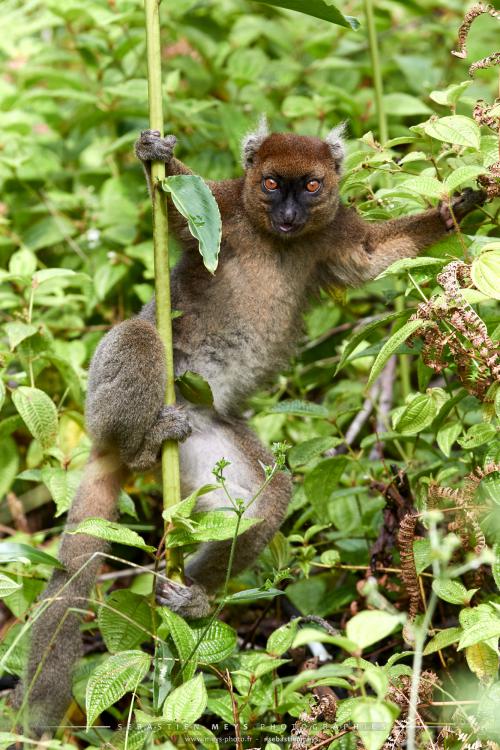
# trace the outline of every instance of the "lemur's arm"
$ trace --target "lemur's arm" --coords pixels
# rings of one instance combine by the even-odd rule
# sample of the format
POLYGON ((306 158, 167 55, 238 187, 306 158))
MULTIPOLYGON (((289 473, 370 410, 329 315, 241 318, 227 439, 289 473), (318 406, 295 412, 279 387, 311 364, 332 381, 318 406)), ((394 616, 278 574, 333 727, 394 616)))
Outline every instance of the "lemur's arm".
POLYGON ((334 222, 335 239, 327 260, 322 269, 326 277, 330 277, 330 281, 348 286, 358 286, 374 278, 397 260, 416 256, 454 230, 457 222, 485 201, 484 191, 467 190, 452 200, 451 211, 447 203, 442 203, 436 208, 417 214, 377 223, 367 222, 357 215, 354 210, 340 206, 334 222))

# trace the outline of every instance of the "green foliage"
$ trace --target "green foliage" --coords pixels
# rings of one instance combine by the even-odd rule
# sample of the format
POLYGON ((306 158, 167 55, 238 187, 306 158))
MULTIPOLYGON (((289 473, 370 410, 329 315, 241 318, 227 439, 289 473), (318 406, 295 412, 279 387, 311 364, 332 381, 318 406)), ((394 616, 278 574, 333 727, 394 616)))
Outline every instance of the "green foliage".
MULTIPOLYGON (((325 293, 305 316, 307 336, 289 369, 247 405, 251 423, 268 445, 289 444, 287 463, 295 478, 294 496, 282 529, 252 569, 230 579, 214 604, 216 616, 190 623, 153 603, 151 553, 160 548, 160 489, 153 474, 128 478, 117 524, 89 518, 77 530, 112 542, 106 570, 89 605, 97 617, 85 621, 88 648, 75 677, 75 697, 87 707, 87 720, 104 726, 77 734, 80 745, 142 749, 153 740, 168 749, 178 742, 209 748, 239 719, 244 747, 286 748, 291 729, 312 711, 314 687, 327 686, 338 693, 335 720, 305 722, 311 744, 357 725, 332 743, 331 748, 383 748, 401 705, 404 720, 413 663, 408 648, 421 650, 426 677, 447 664, 434 699, 453 705, 425 714, 430 695, 422 699, 418 715, 454 726, 458 709, 467 741, 432 730, 434 745, 455 748, 500 739, 493 717, 499 694, 498 663, 500 555, 498 510, 500 390, 488 368, 500 335, 498 204, 495 200, 465 219, 460 235, 447 237, 419 258, 398 261, 362 290, 325 293), (419 512, 418 538, 409 546, 427 603, 427 619, 403 623, 409 600, 395 537, 403 512, 419 512), (327 650, 331 662, 301 672, 294 659, 314 641, 327 650), (455 258, 465 262, 464 279, 453 292, 448 269, 455 258), (365 581, 371 562, 377 585, 368 592, 365 581), (290 616, 295 613, 328 619, 308 623, 290 616)), ((83 418, 87 364, 102 334, 152 298, 153 262, 149 198, 131 147, 139 131, 148 126, 143 7, 137 0, 5 1, 2 10, 0 110, 0 523, 10 539, 0 543, 0 596, 7 625, 0 649, 0 665, 10 674, 22 673, 30 614, 36 617, 36 599, 53 567, 63 515, 72 502, 89 449, 83 418)), ((471 114, 476 99, 494 100, 497 84, 494 69, 466 81, 468 62, 450 57, 463 8, 453 0, 375 4, 389 140, 381 144, 363 4, 278 2, 166 0, 161 4, 166 128, 178 136, 177 155, 204 178, 221 179, 239 174, 240 140, 265 111, 273 129, 323 136, 342 119, 348 122, 347 155, 341 186, 343 198, 369 220, 384 220, 422 210, 477 182, 498 159, 497 132, 477 124, 471 114)), ((224 465, 219 464, 214 480, 163 514, 169 526, 167 543, 187 552, 204 540, 232 541, 252 524, 233 497, 224 512, 196 513, 196 501, 206 493, 224 489, 224 465)), ((175 177, 164 184, 189 220, 208 268, 215 270, 220 229, 203 182, 175 177)), ((469 40, 471 61, 494 51, 497 30, 491 18, 478 19, 469 40)), ((185 373, 177 382, 185 397, 205 407, 212 403, 211 387, 195 373, 185 373)), ((1 696, 0 742, 15 743, 16 718, 1 696)))

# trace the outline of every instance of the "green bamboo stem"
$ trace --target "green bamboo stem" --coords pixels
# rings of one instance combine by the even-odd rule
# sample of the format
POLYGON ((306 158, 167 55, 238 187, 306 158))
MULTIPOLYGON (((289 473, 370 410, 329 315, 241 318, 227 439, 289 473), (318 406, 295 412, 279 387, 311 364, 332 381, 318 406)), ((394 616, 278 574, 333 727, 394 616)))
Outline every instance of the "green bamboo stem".
MULTIPOLYGON (((372 66, 372 73, 375 96, 375 106, 378 123, 378 139, 384 145, 388 139, 388 124, 384 106, 383 97, 384 93, 383 88, 382 72, 380 61, 377 35, 372 0, 364 0, 364 8, 367 27, 370 55, 372 66)), ((410 361, 408 355, 403 355, 399 357, 399 370, 402 394, 404 399, 411 393, 411 374, 410 361)), ((405 304, 403 297, 398 297, 395 302, 395 308, 398 312, 404 310, 405 304)))
MULTIPOLYGON (((165 197, 158 185, 165 178, 165 164, 160 162, 152 162, 153 237, 154 249, 156 311, 157 328, 165 349, 166 365, 166 384, 165 403, 169 405, 175 404, 174 370, 170 292, 170 279, 168 245, 168 221, 165 197)), ((145 0, 149 111, 150 127, 163 133, 163 118, 161 72, 161 50, 160 39, 159 0, 145 0)), ((162 480, 164 508, 169 508, 181 500, 178 442, 174 441, 166 441, 162 447, 162 480)), ((175 580, 182 580, 182 558, 177 550, 167 550, 167 575, 175 580)))

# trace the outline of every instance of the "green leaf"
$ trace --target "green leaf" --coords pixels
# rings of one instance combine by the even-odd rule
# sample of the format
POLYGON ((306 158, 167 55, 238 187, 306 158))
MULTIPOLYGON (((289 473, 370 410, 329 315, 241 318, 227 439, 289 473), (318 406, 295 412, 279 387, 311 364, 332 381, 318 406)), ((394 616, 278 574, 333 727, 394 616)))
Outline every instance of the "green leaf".
POLYGON ((380 279, 390 275, 397 274, 403 271, 418 269, 427 269, 428 267, 441 266, 446 262, 443 258, 425 257, 420 257, 414 258, 405 258, 397 260, 375 278, 380 279))
POLYGON ((462 430, 462 426, 457 423, 450 423, 452 424, 447 424, 442 427, 437 434, 436 438, 439 447, 446 457, 449 458, 451 453, 451 448, 456 441, 462 430))
POLYGON ((467 663, 470 669, 478 678, 482 683, 491 684, 496 678, 498 673, 499 663, 498 653, 492 647, 485 643, 480 642, 466 648, 465 653, 467 663))
POLYGON ((41 479, 49 491, 57 507, 56 517, 67 511, 72 503, 81 480, 83 473, 81 470, 71 471, 58 467, 44 467, 41 471, 41 479))
POLYGON ((432 111, 421 99, 411 95, 399 92, 394 92, 389 94, 384 95, 383 99, 385 111, 389 117, 403 117, 424 114, 422 115, 430 114, 432 111))
POLYGON ((496 638, 500 637, 500 617, 495 617, 492 615, 490 619, 482 619, 465 629, 463 634, 460 639, 458 649, 461 650, 477 643, 486 641, 491 638, 496 638))
POLYGON ((295 416, 305 416, 323 418, 329 418, 329 413, 327 408, 321 405, 300 400, 285 400, 277 403, 267 410, 270 414, 287 414, 295 416))
POLYGON ((311 460, 320 454, 330 449, 335 447, 343 442, 340 438, 334 437, 321 437, 308 440, 293 447, 288 454, 288 462, 292 468, 306 464, 311 460))
POLYGON ((418 194, 427 197, 440 199, 447 195, 447 188, 445 184, 433 177, 425 175, 421 175, 410 179, 400 183, 399 187, 410 192, 418 194))
POLYGON ((11 255, 8 268, 11 275, 18 276, 22 276, 31 277, 34 273, 36 269, 37 263, 36 255, 26 248, 22 248, 11 255))
POLYGON ((500 301, 500 248, 487 250, 478 257, 473 260, 471 268, 471 276, 474 284, 478 289, 489 297, 500 301))
POLYGON ((21 584, 17 582, 8 576, 0 573, 0 598, 3 598, 22 588, 21 584))
POLYGON ((147 654, 137 650, 122 652, 112 656, 94 670, 88 681, 86 695, 87 731, 102 712, 114 704, 127 693, 135 690, 146 675, 149 670, 152 658, 147 654))
POLYGON ((454 115, 436 119, 431 119, 422 125, 426 134, 435 139, 451 144, 469 147, 479 151, 480 147, 480 130, 477 124, 471 118, 460 115, 454 115))
POLYGON ((478 176, 487 172, 486 168, 475 165, 464 165, 454 170, 445 180, 445 184, 450 194, 460 186, 475 179, 478 176))
POLYGON ((21 543, 7 542, 2 542, 0 545, 0 563, 17 562, 49 565, 63 570, 65 566, 52 556, 42 551, 21 543))
POLYGON ((359 29, 359 22, 356 18, 349 16, 344 16, 333 4, 330 0, 307 0, 307 3, 302 0, 258 0, 262 3, 300 12, 310 16, 325 20, 331 23, 355 30, 359 29))
POLYGON ((167 628, 169 634, 174 642, 182 668, 182 674, 184 679, 190 679, 193 675, 196 669, 198 654, 195 650, 197 639, 195 633, 189 626, 182 617, 171 611, 167 607, 162 607, 157 610, 160 616, 167 628))
POLYGON ((178 211, 187 219, 190 232, 199 241, 199 247, 205 267, 213 274, 218 266, 218 256, 222 232, 222 226, 219 208, 211 191, 201 177, 194 175, 175 175, 167 178, 162 184, 163 189, 171 194, 173 202, 178 211))
POLYGON ((443 600, 452 604, 463 605, 468 605, 470 600, 467 590, 459 581, 448 579, 435 579, 432 583, 432 588, 438 597, 443 600))
POLYGON ((275 657, 278 657, 282 655, 292 646, 297 630, 298 624, 298 620, 292 620, 292 621, 283 625, 274 631, 269 637, 267 641, 266 649, 269 654, 275 657))
POLYGON ((5 324, 4 328, 8 338, 11 351, 14 351, 19 344, 26 339, 32 336, 38 332, 37 326, 16 321, 5 324))
POLYGON ((472 83, 471 79, 457 84, 453 84, 441 91, 437 90, 432 91, 429 95, 431 99, 439 104, 446 106, 453 106, 460 99, 462 95, 472 83))
POLYGON ((197 658, 201 662, 210 664, 217 663, 229 657, 235 650, 237 643, 237 634, 235 630, 223 621, 217 620, 213 620, 205 633, 206 622, 202 621, 195 624, 191 623, 191 628, 196 642, 200 641, 196 653, 197 658), (200 640, 203 633, 202 641, 200 640))
POLYGON ((493 577, 495 581, 497 587, 500 591, 500 543, 494 544, 493 550, 495 557, 494 563, 492 565, 492 569, 493 577))
POLYGON ((496 438, 497 432, 494 426, 488 423, 480 423, 471 426, 463 438, 458 439, 458 442, 464 449, 471 450, 490 442, 496 438))
MULTIPOLYGON (((18 473, 20 457, 18 447, 16 443, 8 434, 1 435, 0 468, 0 497, 3 497, 10 489, 18 473)), ((22 425, 21 419, 16 414, 1 423, 0 428, 13 427, 12 431, 22 425)))
POLYGON ((388 636, 399 626, 404 622, 404 616, 394 614, 379 610, 365 610, 353 616, 347 623, 346 628, 347 638, 357 644, 361 650, 388 636))
POLYGON ((176 378, 176 382, 182 395, 189 401, 198 405, 210 407, 213 405, 213 394, 209 383, 199 374, 191 371, 187 371, 176 378))
POLYGON ((385 703, 369 697, 365 697, 356 699, 351 712, 352 720, 357 727, 357 731, 363 743, 364 750, 380 750, 390 733, 395 719, 393 710, 385 703))
POLYGON ((355 332, 348 342, 343 351, 338 365, 335 372, 336 376, 342 367, 344 367, 350 356, 356 349, 360 343, 369 338, 372 333, 385 323, 393 321, 405 315, 408 315, 408 311, 404 311, 400 312, 395 312, 380 316, 377 320, 373 321, 355 332))
POLYGON ((263 587, 259 588, 247 589, 225 597, 225 603, 239 603, 251 602, 266 599, 272 599, 285 593, 278 589, 272 587, 270 588, 263 587))
POLYGON ((141 536, 134 531, 118 523, 96 517, 83 519, 73 531, 68 531, 69 534, 87 534, 104 540, 142 549, 149 552, 154 552, 155 548, 145 543, 141 536))
POLYGON ((378 377, 390 358, 405 341, 414 333, 418 330, 428 327, 429 323, 419 319, 409 321, 391 336, 383 346, 376 358, 371 370, 367 386, 371 386, 378 377))
POLYGON ((453 627, 438 632, 427 644, 423 652, 424 655, 428 655, 437 651, 445 648, 453 643, 458 642, 463 632, 462 628, 458 627, 453 627))
POLYGON ((20 386, 12 392, 12 399, 17 410, 31 433, 39 442, 43 449, 48 449, 54 442, 56 438, 58 429, 58 419, 57 410, 53 402, 45 392, 39 389, 25 386, 20 386))
MULTIPOLYGON (((169 532, 167 542, 169 547, 183 546, 194 543, 210 541, 221 541, 227 539, 231 539, 235 534, 237 523, 237 518, 235 514, 229 514, 220 510, 212 511, 200 512, 192 514, 193 529, 176 527, 169 532)), ((250 518, 243 517, 240 522, 238 534, 240 535, 256 524, 260 522, 260 519, 250 518)))
POLYGON ((164 718, 168 721, 177 722, 187 725, 191 725, 199 719, 205 710, 207 703, 207 694, 202 674, 200 673, 174 690, 167 697, 164 704, 162 713, 164 718))
POLYGON ((100 265, 94 276, 94 287, 97 298, 99 301, 103 301, 114 287, 123 279, 127 272, 127 266, 123 264, 108 264, 100 265))
POLYGON ((186 498, 181 501, 181 502, 167 508, 163 511, 162 516, 165 521, 171 521, 174 517, 181 518, 189 518, 191 515, 197 503, 199 497, 210 492, 220 489, 218 485, 214 484, 208 484, 199 488, 186 498))
POLYGON ((338 485, 347 463, 347 458, 344 456, 336 456, 322 460, 312 471, 310 471, 307 475, 304 481, 304 491, 309 501, 319 510, 326 510, 326 506, 332 493, 338 485))
POLYGON ((437 412, 436 403, 431 394, 427 393, 417 395, 409 402, 397 419, 394 428, 403 434, 411 435, 419 433, 431 424, 435 417, 437 412))
POLYGON ((98 617, 99 628, 107 648, 112 652, 119 652, 137 648, 143 643, 151 640, 152 617, 150 607, 145 597, 132 592, 128 589, 113 591, 106 599, 105 604, 99 608, 98 617))

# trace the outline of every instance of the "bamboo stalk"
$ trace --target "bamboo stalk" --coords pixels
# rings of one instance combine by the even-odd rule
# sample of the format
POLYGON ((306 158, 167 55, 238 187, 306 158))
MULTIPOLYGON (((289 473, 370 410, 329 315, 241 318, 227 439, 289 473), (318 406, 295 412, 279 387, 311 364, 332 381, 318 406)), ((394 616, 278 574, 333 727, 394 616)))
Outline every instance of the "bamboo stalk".
MULTIPOLYGON (((168 222, 165 196, 158 184, 165 179, 165 164, 160 162, 152 162, 152 173, 153 230, 157 329, 165 349, 166 367, 166 384, 165 404, 170 405, 175 404, 174 371, 170 291, 170 281, 168 243, 168 222)), ((163 118, 161 72, 161 55, 159 10, 160 0, 145 0, 149 111, 150 127, 163 133, 163 118)), ((180 476, 178 443, 174 441, 166 441, 162 447, 162 483, 164 508, 168 508, 180 501, 180 476)), ((167 575, 172 579, 182 581, 182 558, 178 550, 167 550, 167 575)))

